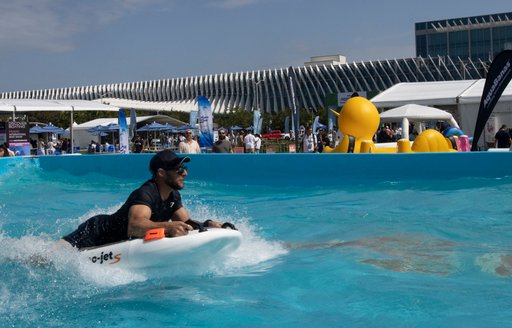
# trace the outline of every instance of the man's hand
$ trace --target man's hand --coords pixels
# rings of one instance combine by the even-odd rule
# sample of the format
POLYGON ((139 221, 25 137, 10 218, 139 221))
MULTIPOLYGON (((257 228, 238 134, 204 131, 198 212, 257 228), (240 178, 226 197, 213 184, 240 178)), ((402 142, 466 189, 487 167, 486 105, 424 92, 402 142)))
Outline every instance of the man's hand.
POLYGON ((228 222, 221 223, 221 222, 211 220, 207 220, 204 222, 204 226, 206 227, 219 228, 229 228, 233 230, 237 230, 235 226, 232 223, 228 222))
POLYGON ((168 237, 174 237, 187 235, 189 231, 193 230, 192 226, 189 225, 181 221, 173 221, 171 222, 167 222, 166 226, 165 227, 165 235, 168 237))
POLYGON ((204 222, 204 226, 207 227, 216 228, 220 228, 222 227, 222 223, 215 221, 211 220, 207 220, 204 222))

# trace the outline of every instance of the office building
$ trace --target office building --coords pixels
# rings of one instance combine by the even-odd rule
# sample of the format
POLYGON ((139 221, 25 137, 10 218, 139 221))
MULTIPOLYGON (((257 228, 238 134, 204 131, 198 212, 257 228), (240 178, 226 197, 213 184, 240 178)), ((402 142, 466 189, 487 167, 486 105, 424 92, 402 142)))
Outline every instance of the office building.
POLYGON ((416 47, 416 56, 421 57, 436 56, 456 58, 460 58, 464 60, 470 59, 474 61, 491 61, 500 52, 506 49, 512 49, 512 12, 459 18, 447 19, 415 23, 416 47))

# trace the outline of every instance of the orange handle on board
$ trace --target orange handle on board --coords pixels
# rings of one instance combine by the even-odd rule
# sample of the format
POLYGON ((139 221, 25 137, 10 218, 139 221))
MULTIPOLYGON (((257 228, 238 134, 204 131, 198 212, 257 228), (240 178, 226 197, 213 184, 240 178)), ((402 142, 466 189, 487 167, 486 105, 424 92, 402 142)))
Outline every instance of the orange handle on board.
POLYGON ((144 241, 148 241, 153 240, 165 238, 165 229, 163 228, 155 228, 147 231, 146 232, 144 239, 144 241))

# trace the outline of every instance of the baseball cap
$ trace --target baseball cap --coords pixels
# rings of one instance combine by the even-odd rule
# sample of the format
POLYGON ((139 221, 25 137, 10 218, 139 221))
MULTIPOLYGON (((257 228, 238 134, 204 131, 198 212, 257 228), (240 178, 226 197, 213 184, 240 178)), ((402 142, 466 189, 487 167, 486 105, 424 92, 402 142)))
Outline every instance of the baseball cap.
POLYGON ((150 165, 149 167, 151 172, 154 173, 160 168, 167 170, 177 167, 183 163, 191 161, 189 157, 180 157, 174 152, 170 150, 164 150, 155 154, 150 161, 150 165))

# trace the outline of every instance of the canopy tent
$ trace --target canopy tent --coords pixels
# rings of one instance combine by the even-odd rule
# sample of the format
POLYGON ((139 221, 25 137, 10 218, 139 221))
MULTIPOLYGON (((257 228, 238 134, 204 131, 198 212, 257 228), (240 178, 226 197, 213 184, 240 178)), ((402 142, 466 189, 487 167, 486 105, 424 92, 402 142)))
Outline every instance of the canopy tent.
POLYGON ((412 103, 427 106, 456 105, 458 101, 458 97, 479 80, 458 80, 456 81, 411 82, 398 83, 369 100, 378 108, 391 108, 412 103))
POLYGON ((119 107, 112 106, 98 103, 98 102, 83 100, 53 100, 31 99, 0 99, 0 112, 14 112, 12 113, 22 112, 57 111, 118 111, 119 107))
MULTIPOLYGON (((448 110, 452 113, 459 124, 461 129, 467 133, 473 133, 475 127, 481 99, 485 83, 485 79, 478 80, 445 81, 398 83, 369 100, 379 109, 392 108, 412 103, 427 106, 435 106, 443 109, 448 110)), ((501 124, 512 125, 512 83, 509 83, 496 105, 484 131, 484 138, 480 138, 479 146, 484 146, 484 140, 488 142, 493 142, 494 136, 501 124)))
MULTIPOLYGON (((170 126, 155 122, 149 123, 142 127, 137 129, 137 132, 144 131, 161 131, 169 129, 170 126)), ((174 128, 173 126, 170 128, 174 128)))
MULTIPOLYGON (((118 117, 113 117, 111 118, 101 118, 82 123, 78 125, 74 126, 75 136, 75 142, 76 146, 87 147, 91 140, 90 137, 90 132, 87 130, 100 126, 108 126, 109 124, 118 123, 118 117)), ((137 116, 135 119, 135 124, 133 125, 140 127, 146 123, 157 122, 165 125, 166 129, 170 126, 180 126, 185 124, 185 123, 174 118, 164 115, 154 115, 150 116, 137 116)), ((127 125, 132 127, 132 117, 127 117, 127 125)), ((174 133, 176 131, 171 129, 174 133)), ((100 141, 97 138, 96 141, 100 141)))
POLYGON ((13 114, 13 120, 15 120, 16 114, 18 112, 29 112, 52 111, 70 111, 70 130, 71 148, 73 152, 73 117, 74 111, 119 111, 119 107, 107 105, 92 101, 82 100, 61 100, 23 99, 0 99, 0 112, 8 112, 13 114))
POLYGON ((407 104, 396 108, 388 110, 380 114, 381 122, 402 122, 402 130, 403 138, 409 139, 409 122, 423 122, 437 120, 441 120, 448 121, 450 125, 459 129, 459 125, 450 113, 436 108, 414 104, 407 104))

